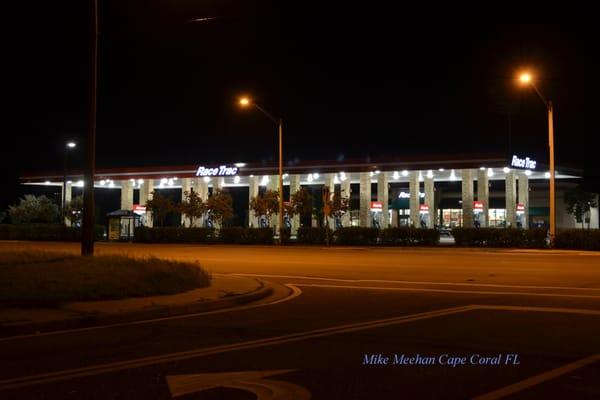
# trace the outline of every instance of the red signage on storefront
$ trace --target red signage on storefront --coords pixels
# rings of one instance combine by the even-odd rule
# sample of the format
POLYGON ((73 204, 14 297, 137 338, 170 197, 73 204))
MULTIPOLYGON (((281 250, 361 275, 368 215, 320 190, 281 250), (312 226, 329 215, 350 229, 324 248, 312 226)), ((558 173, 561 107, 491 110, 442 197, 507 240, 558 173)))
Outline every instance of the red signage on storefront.
POLYGON ((484 207, 484 205, 482 201, 474 201, 473 203, 473 207, 474 211, 483 211, 484 207))
POLYGON ((139 215, 145 214, 146 210, 146 207, 138 204, 134 204, 133 206, 133 210, 132 211, 137 214, 141 214, 139 215))
POLYGON ((372 201, 371 204, 371 210, 374 211, 382 211, 383 207, 383 206, 382 202, 374 201, 372 201))
POLYGON ((425 213, 429 212, 429 206, 426 204, 421 204, 419 207, 419 211, 423 213, 425 213))
POLYGON ((524 212, 525 210, 525 206, 522 204, 517 204, 516 207, 516 211, 519 212, 524 212))

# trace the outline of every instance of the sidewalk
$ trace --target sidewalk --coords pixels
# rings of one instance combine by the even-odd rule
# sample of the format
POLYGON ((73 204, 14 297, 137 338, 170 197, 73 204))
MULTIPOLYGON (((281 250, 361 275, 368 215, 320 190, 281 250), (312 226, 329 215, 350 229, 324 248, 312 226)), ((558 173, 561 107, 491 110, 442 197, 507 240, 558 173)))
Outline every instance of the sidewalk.
POLYGON ((118 300, 74 302, 55 309, 32 309, 0 308, 0 327, 5 327, 53 323, 62 321, 93 320, 103 320, 112 321, 124 318, 150 318, 173 314, 177 311, 197 312, 230 307, 264 297, 270 294, 272 289, 261 281, 244 277, 224 275, 214 275, 210 286, 178 294, 137 298, 130 298, 118 300))

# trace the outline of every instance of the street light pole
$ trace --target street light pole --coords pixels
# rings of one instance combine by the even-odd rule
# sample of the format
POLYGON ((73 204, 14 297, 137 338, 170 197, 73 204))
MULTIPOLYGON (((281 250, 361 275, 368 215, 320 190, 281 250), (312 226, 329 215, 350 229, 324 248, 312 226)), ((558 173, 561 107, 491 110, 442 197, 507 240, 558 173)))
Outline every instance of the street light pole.
POLYGON ((548 130, 549 150, 550 184, 549 190, 550 200, 550 238, 552 244, 554 242, 556 231, 555 197, 555 171, 554 148, 554 141, 553 106, 551 101, 547 101, 548 119, 548 130))
POLYGON ((553 103, 545 98, 534 83, 532 77, 529 73, 522 73, 519 78, 521 83, 530 85, 535 91, 546 107, 548 115, 548 133, 549 155, 550 182, 549 185, 550 227, 550 242, 554 243, 556 231, 555 195, 555 168, 554 145, 554 134, 553 111, 553 103))
POLYGON ((278 244, 282 244, 282 238, 281 231, 283 228, 283 138, 283 118, 276 118, 270 113, 248 98, 243 96, 239 101, 240 106, 245 107, 252 105, 270 119, 277 125, 278 133, 279 151, 278 174, 278 189, 279 193, 278 216, 278 222, 280 239, 278 244))
POLYGON ((94 186, 95 164, 96 126, 96 112, 97 70, 97 61, 98 53, 97 49, 98 41, 98 0, 91 0, 91 11, 90 60, 89 93, 89 117, 88 136, 86 146, 86 157, 84 173, 84 200, 82 225, 81 256, 94 256, 94 250, 94 186))
POLYGON ((278 222, 280 239, 279 242, 281 245, 282 241, 283 219, 283 150, 282 137, 283 123, 282 118, 278 118, 278 123, 279 149, 279 203, 279 209, 278 222))

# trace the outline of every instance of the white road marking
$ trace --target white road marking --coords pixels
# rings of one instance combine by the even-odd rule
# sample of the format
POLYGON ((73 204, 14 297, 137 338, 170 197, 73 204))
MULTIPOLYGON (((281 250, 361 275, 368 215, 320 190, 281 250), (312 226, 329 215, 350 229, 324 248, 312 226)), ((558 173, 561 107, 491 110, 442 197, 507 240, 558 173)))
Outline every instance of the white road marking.
POLYGON ((545 249, 506 249, 498 251, 498 253, 517 254, 545 255, 566 255, 571 256, 575 255, 580 256, 600 256, 600 252, 591 250, 586 251, 584 250, 555 249, 553 250, 545 249))
POLYGON ((419 285, 463 286, 488 287, 506 288, 539 289, 566 290, 600 291, 600 288, 573 287, 555 286, 516 285, 498 284, 472 283, 448 282, 409 281, 397 280, 384 280, 362 279, 351 279, 331 278, 311 276, 293 275, 261 274, 235 273, 230 274, 233 275, 251 277, 279 278, 292 279, 317 280, 326 281, 352 283, 359 283, 363 282, 368 283, 412 284, 419 285))
POLYGON ((231 352, 294 342, 346 333, 385 327, 476 310, 484 310, 489 309, 511 311, 524 311, 600 315, 600 311, 583 309, 510 306, 468 305, 456 307, 441 309, 403 316, 342 325, 279 336, 231 344, 191 350, 97 365, 8 379, 0 381, 0 390, 12 389, 53 382, 120 371, 130 369, 178 361, 231 352))
POLYGON ((447 308, 402 316, 348 324, 272 337, 225 345, 204 348, 115 362, 40 374, 2 380, 0 382, 0 390, 12 389, 90 376, 172 362, 243 350, 301 341, 311 339, 396 325, 476 310, 495 309, 493 310, 516 311, 551 312, 559 313, 600 315, 600 311, 586 309, 568 308, 537 307, 472 305, 447 308))
POLYGON ((595 354, 590 356, 562 366, 531 377, 521 381, 496 390, 483 395, 478 396, 472 399, 474 400, 497 400, 522 391, 529 388, 564 375, 570 372, 594 363, 600 361, 600 354, 595 354))
POLYGON ((96 375, 154 365, 196 358, 223 353, 276 345, 341 334, 377 328, 406 323, 474 310, 477 306, 461 306, 457 307, 436 310, 403 316, 342 325, 279 336, 231 344, 191 350, 116 362, 102 364, 85 367, 19 377, 0 381, 0 390, 12 389, 96 375))
POLYGON ((581 298, 585 298, 600 299, 600 295, 582 295, 560 294, 543 293, 521 292, 499 291, 486 291, 464 290, 439 289, 423 288, 410 288, 388 287, 369 286, 347 285, 314 284, 308 283, 304 284, 296 283, 295 286, 306 287, 331 288, 344 289, 380 290, 385 291, 425 292, 444 293, 467 294, 498 295, 523 296, 556 297, 581 298))
POLYGON ((245 310, 273 305, 289 301, 301 295, 302 291, 297 286, 289 284, 283 284, 292 291, 289 295, 285 297, 268 303, 252 304, 244 305, 236 307, 216 310, 203 312, 150 319, 104 325, 81 328, 69 329, 46 332, 6 337, 0 338, 0 342, 3 342, 22 339, 43 337, 62 334, 76 333, 95 330, 137 325, 141 325, 159 322, 177 320, 197 317, 245 310))
POLYGON ((236 388, 250 392, 256 395, 257 400, 306 400, 310 399, 310 392, 303 387, 292 383, 278 380, 264 379, 270 376, 283 374, 293 372, 293 369, 285 370, 249 371, 216 373, 207 373, 167 376, 166 378, 171 394, 173 398, 178 397, 219 387, 232 388, 236 388))
POLYGON ((478 305, 477 308, 483 310, 517 311, 538 312, 565 313, 583 315, 596 315, 600 316, 600 310, 586 309, 579 309, 559 307, 548 307, 526 306, 519 306, 497 305, 478 305))

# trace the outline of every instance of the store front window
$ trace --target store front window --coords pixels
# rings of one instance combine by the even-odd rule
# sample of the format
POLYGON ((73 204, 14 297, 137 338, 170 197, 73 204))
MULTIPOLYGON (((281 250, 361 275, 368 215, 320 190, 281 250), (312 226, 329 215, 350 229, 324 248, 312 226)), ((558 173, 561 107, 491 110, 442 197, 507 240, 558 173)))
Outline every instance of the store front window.
POLYGON ((489 225, 491 227, 505 227, 506 223, 506 210, 504 209, 489 209, 488 211, 489 225))
POLYGON ((442 225, 447 228, 451 228, 458 227, 462 226, 462 209, 444 209, 442 213, 442 225))
POLYGON ((350 211, 351 226, 359 226, 360 224, 360 210, 354 209, 350 211))
POLYGON ((398 218, 398 222, 399 226, 409 226, 410 224, 410 209, 399 209, 398 211, 399 215, 398 218))

